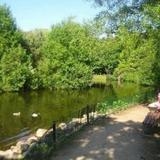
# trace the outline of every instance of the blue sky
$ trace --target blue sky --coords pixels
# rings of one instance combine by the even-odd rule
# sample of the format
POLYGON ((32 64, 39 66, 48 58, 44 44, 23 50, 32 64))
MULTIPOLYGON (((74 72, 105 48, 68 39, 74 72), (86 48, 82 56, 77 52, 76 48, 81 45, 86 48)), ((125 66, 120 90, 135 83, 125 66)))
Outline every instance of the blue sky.
POLYGON ((10 8, 12 12, 13 16, 16 20, 18 27, 25 31, 31 30, 37 28, 48 28, 53 24, 60 22, 68 17, 73 16, 77 17, 74 19, 78 22, 83 22, 84 18, 85 20, 93 18, 98 12, 98 9, 93 7, 93 5, 91 2, 87 2, 87 0, 0 0, 0 4, 7 4, 10 8))

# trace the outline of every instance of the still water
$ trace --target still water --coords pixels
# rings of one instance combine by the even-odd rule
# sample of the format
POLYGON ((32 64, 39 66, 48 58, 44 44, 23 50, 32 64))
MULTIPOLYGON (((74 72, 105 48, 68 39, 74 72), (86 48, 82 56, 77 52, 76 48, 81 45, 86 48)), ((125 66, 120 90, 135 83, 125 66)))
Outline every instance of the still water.
POLYGON ((150 96, 153 92, 151 88, 139 86, 134 84, 124 84, 120 86, 116 84, 111 84, 109 85, 99 85, 83 90, 54 91, 46 90, 25 92, 21 93, 4 93, 0 95, 0 149, 5 147, 14 141, 14 142, 22 136, 34 131, 38 128, 49 128, 53 121, 62 122, 68 121, 75 116, 78 110, 89 105, 95 105, 99 102, 102 102, 107 100, 110 101, 129 99, 138 95, 139 97, 139 101, 146 101, 150 96), (39 113, 40 116, 36 118, 33 118, 32 115, 34 113, 39 113), (20 116, 14 116, 13 113, 20 113, 20 116))

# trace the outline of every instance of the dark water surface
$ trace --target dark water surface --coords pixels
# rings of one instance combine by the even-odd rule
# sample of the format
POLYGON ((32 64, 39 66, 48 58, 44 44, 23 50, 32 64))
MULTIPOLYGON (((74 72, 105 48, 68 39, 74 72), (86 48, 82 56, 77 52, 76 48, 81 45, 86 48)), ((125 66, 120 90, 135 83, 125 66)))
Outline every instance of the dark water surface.
POLYGON ((108 85, 99 85, 83 90, 54 91, 46 90, 38 91, 34 91, 19 93, 4 93, 0 95, 0 149, 4 148, 7 145, 11 142, 16 140, 20 137, 24 135, 28 134, 38 128, 49 128, 53 121, 63 122, 67 121, 76 116, 78 110, 89 105, 95 105, 99 102, 102 102, 107 100, 112 101, 124 99, 129 99, 138 96, 140 101, 146 101, 150 96, 153 92, 151 88, 139 86, 134 84, 124 84, 120 86, 116 84, 112 84, 108 85), (35 118, 32 117, 32 113, 39 113, 40 115, 39 117, 35 118), (19 113, 20 111, 20 116, 14 116, 13 113, 19 113))

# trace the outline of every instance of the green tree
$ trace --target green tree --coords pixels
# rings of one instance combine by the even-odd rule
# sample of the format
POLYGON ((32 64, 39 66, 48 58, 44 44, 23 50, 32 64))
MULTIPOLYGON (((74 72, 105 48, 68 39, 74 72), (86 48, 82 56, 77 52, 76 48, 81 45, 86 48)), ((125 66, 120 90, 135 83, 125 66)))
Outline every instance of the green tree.
POLYGON ((37 65, 39 60, 40 60, 40 58, 42 55, 41 51, 41 47, 43 44, 46 38, 49 31, 47 30, 39 29, 35 29, 35 30, 27 32, 24 32, 23 35, 25 43, 25 46, 28 52, 30 52, 32 57, 32 65, 35 69, 37 65))
POLYGON ((30 55, 26 53, 22 46, 23 40, 21 32, 17 29, 15 22, 8 7, 4 6, 0 6, 0 87, 2 90, 9 91, 17 91, 25 86, 27 79, 29 75, 29 71, 31 67, 30 62, 30 55))
POLYGON ((98 39, 96 43, 96 48, 93 54, 94 59, 94 63, 93 67, 94 73, 99 74, 113 74, 114 69, 117 67, 118 63, 119 54, 121 50, 121 47, 118 39, 113 37, 112 38, 98 39))
POLYGON ((87 86, 90 82, 92 75, 92 70, 90 66, 92 62, 91 49, 90 37, 86 31, 86 29, 80 25, 70 20, 67 21, 52 27, 52 29, 48 36, 48 37, 42 48, 43 55, 39 63, 37 70, 37 72, 39 76, 39 80, 40 86, 50 88, 82 88, 87 86))
POLYGON ((114 72, 114 75, 120 80, 130 81, 148 85, 153 84, 158 84, 160 80, 160 76, 159 72, 160 68, 160 64, 158 59, 160 58, 160 42, 159 44, 160 38, 159 34, 160 24, 160 0, 154 0, 150 1, 146 0, 112 0, 114 1, 108 0, 93 0, 98 6, 102 7, 102 10, 97 17, 101 19, 103 18, 106 22, 104 25, 106 26, 106 30, 109 34, 114 32, 116 37, 119 37, 122 48, 119 57, 119 62, 118 66, 114 72), (126 29, 122 29, 121 27, 122 26, 126 29))
POLYGON ((105 24, 106 27, 108 32, 117 32, 119 27, 119 26, 123 25, 124 26, 130 30, 137 31, 144 31, 145 29, 145 27, 143 23, 145 21, 148 23, 153 25, 154 22, 155 24, 155 18, 157 23, 159 21, 159 17, 157 16, 159 13, 159 0, 113 0, 87 0, 89 1, 93 1, 97 6, 103 8, 97 16, 97 18, 104 19, 105 19, 106 23, 105 24))
POLYGON ((120 52, 119 60, 119 64, 114 73, 116 77, 120 80, 135 82, 140 84, 144 84, 148 85, 153 84, 154 73, 152 72, 153 70, 153 65, 155 61, 155 56, 156 52, 155 51, 155 47, 153 39, 150 37, 146 37, 145 34, 136 33, 134 32, 132 33, 123 28, 124 29, 121 29, 119 34, 123 48, 121 54, 120 52))

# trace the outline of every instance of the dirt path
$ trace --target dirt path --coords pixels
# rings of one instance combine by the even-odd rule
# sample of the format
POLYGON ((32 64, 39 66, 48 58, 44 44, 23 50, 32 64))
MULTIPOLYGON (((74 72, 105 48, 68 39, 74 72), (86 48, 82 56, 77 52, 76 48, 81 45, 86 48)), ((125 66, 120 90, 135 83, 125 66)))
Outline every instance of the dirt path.
POLYGON ((160 160, 160 138, 158 134, 152 135, 147 135, 143 134, 142 127, 141 123, 149 110, 141 106, 137 106, 128 110, 115 115, 111 115, 110 117, 100 121, 95 124, 85 128, 85 129, 76 136, 68 143, 63 146, 57 151, 52 155, 51 160, 160 160))

